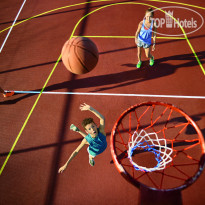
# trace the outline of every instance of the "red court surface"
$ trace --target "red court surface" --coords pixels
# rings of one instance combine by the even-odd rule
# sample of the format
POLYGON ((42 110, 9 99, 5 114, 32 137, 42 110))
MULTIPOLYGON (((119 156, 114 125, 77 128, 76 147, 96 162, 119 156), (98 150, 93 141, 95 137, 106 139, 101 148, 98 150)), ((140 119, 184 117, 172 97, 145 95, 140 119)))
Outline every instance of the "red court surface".
MULTIPOLYGON (((43 0, 26 2, 0 54, 0 86, 6 90, 25 91, 41 91, 43 87, 48 92, 71 92, 73 95, 63 94, 17 94, 8 98, 0 97, 0 205, 8 205, 53 204, 57 205, 72 204, 122 204, 154 204, 152 197, 159 200, 157 204, 172 204, 168 201, 160 201, 160 193, 147 193, 142 191, 140 200, 140 190, 129 183, 120 175, 113 164, 110 149, 110 139, 111 131, 120 114, 132 105, 147 101, 161 101, 173 104, 183 110, 193 118, 205 137, 205 98, 192 98, 196 96, 205 96, 205 53, 204 49, 205 37, 204 27, 191 34, 187 35, 188 39, 158 38, 162 36, 157 35, 155 57, 155 65, 151 68, 143 52, 143 65, 141 69, 136 69, 137 53, 134 37, 138 24, 143 19, 146 8, 153 7, 179 6, 192 9, 201 14, 204 19, 205 2, 184 0, 179 2, 157 1, 109 1, 69 0, 53 1, 43 0), (81 136, 69 130, 70 124, 74 124, 82 129, 81 122, 85 117, 94 117, 96 123, 98 119, 88 112, 81 112, 79 106, 84 102, 94 107, 105 116, 108 147, 104 153, 97 157, 95 166, 91 167, 88 162, 88 155, 85 147, 61 175, 58 171, 82 140, 81 136), (86 36, 93 40, 99 49, 99 62, 94 70, 84 75, 75 75, 66 70, 61 60, 57 62, 64 42, 72 36, 86 36), (82 93, 96 93, 96 95, 86 95, 82 93), (170 95, 177 95, 182 97, 170 97, 170 95), (129 97, 125 94, 136 94, 129 97), (182 96, 193 96, 187 99, 182 96), (81 95, 75 95, 78 91, 81 95), (160 97, 154 95, 166 95, 160 97), (108 93, 112 95, 101 95, 108 93), (122 94, 117 96, 111 94, 122 94)), ((205 172, 202 172, 201 176, 189 187, 176 194, 172 193, 171 197, 175 199, 175 204, 194 205, 204 205, 205 197, 205 172)), ((23 2, 15 0, 0 1, 0 44, 2 45, 10 29, 4 30, 11 26, 23 2)), ((189 15, 188 11, 183 10, 181 16, 189 15)))

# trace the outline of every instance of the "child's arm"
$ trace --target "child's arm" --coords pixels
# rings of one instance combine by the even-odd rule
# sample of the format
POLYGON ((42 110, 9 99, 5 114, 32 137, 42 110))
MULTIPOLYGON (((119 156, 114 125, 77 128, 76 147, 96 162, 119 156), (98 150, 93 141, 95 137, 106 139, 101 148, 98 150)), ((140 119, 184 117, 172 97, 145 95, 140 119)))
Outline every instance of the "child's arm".
POLYGON ((72 130, 79 133, 80 134, 84 137, 86 137, 86 133, 83 132, 73 124, 71 124, 70 129, 71 130, 72 130))
POLYGON ((105 135, 105 130, 104 132, 105 126, 105 120, 104 116, 92 107, 91 106, 86 104, 86 103, 82 104, 80 106, 81 111, 88 110, 90 111, 97 116, 100 120, 100 128, 99 128, 101 133, 105 135))
POLYGON ((67 167, 68 165, 71 161, 78 153, 84 146, 87 142, 86 138, 85 140, 84 138, 81 143, 77 148, 71 155, 65 164, 59 169, 58 173, 62 173, 67 167))
POLYGON ((137 45, 138 41, 138 36, 142 27, 142 25, 143 21, 141 21, 138 26, 138 28, 135 35, 135 42, 137 45))
POLYGON ((156 23, 154 23, 153 34, 153 44, 152 51, 156 50, 155 49, 156 38, 156 34, 157 30, 156 23))

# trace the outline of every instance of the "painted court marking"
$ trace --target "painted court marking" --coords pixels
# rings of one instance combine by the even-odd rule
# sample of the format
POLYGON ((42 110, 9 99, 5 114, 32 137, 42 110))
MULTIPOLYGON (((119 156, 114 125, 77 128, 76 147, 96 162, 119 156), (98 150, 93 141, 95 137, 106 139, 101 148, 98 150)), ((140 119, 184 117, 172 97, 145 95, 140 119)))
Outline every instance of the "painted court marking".
MULTIPOLYGON (((122 38, 129 39, 129 38, 133 39, 136 37, 134 36, 72 36, 75 37, 80 37, 95 38, 122 38)), ((161 39, 175 39, 182 40, 186 40, 186 38, 184 37, 164 37, 156 36, 156 38, 161 39)))
MULTIPOLYGON (((152 5, 147 4, 143 3, 131 2, 122 2, 120 3, 115 3, 106 5, 92 11, 84 16, 79 20, 75 26, 74 30, 73 31, 72 35, 74 35, 74 33, 77 27, 83 19, 84 19, 88 16, 100 10, 111 6, 120 5, 126 5, 131 4, 136 5, 140 4, 138 5, 145 5, 149 7, 151 7, 157 9, 162 12, 166 14, 167 13, 163 10, 159 8, 152 5)), ((172 16, 173 15, 168 14, 179 26, 181 28, 181 32, 182 31, 189 46, 197 61, 204 75, 205 75, 205 70, 202 65, 195 51, 186 34, 186 33, 181 25, 177 19, 172 16)))
MULTIPOLYGON (((0 175, 1 175, 18 141, 27 123, 37 104, 47 84, 56 68, 61 58, 61 54, 58 59, 44 85, 42 89, 39 93, 38 97, 35 102, 26 119, 14 143, 2 167, 1 166, 0 175)), ((24 22, 32 19, 58 10, 67 8, 69 7, 82 5, 90 3, 105 2, 110 1, 108 0, 102 0, 100 1, 95 1, 85 2, 68 6, 62 7, 45 12, 29 18, 22 21, 16 24, 1 31, 0 32, 1 33, 7 30, 24 22)), ((150 7, 157 8, 155 6, 143 3, 131 2, 122 2, 124 3, 119 3, 109 4, 105 6, 103 6, 95 10, 84 16, 79 20, 75 26, 71 35, 70 38, 72 38, 77 27, 82 20, 93 13, 99 10, 107 7, 116 5, 133 4, 138 4, 145 5, 150 7)), ((205 74, 205 71, 192 46, 187 37, 185 32, 181 26, 179 23, 179 25, 180 27, 185 36, 185 40, 189 43, 188 44, 196 58, 196 59, 204 74, 205 74)), ((192 5, 185 4, 176 2, 171 2, 172 3, 179 4, 196 7, 199 8, 199 7, 192 5)), ((189 97, 202 97, 203 100, 205 98, 202 96, 186 96, 189 97)), ((170 2, 157 0, 159 1, 156 2, 161 2, 170 3, 170 2)), ((140 96, 142 94, 130 94, 132 95, 136 95, 140 96)), ((122 94, 114 94, 117 95, 124 95, 122 94)), ((161 11, 165 13, 163 10, 159 9, 161 11)), ((177 20, 173 18, 174 20, 178 22, 177 20)), ((151 0, 146 0, 149 1, 153 1, 151 0)), ((203 9, 205 9, 205 8, 200 7, 203 9)), ((123 94, 126 95, 130 95, 128 94, 123 94)), ((107 95, 111 95, 109 94, 107 93, 107 95)), ((142 96, 146 97, 145 95, 142 96)), ((95 93, 94 93, 95 95, 97 94, 95 93)), ((161 97, 163 96, 162 94, 161 97)))
POLYGON ((1 48, 0 49, 0 53, 1 53, 6 42, 15 24, 17 19, 18 19, 18 17, 20 14, 23 8, 25 3, 26 3, 26 0, 24 0, 24 1, 21 6, 14 21, 11 27, 10 28, 8 33, 3 43, 2 44, 1 48))
MULTIPOLYGON (((43 94, 64 95, 82 95, 99 96, 111 96, 128 97, 143 97, 160 98, 174 98, 191 99, 205 99, 205 96, 192 96, 174 95, 162 95, 144 94, 137 94, 119 93, 101 93, 83 92, 61 92, 43 91, 44 92, 38 91, 14 91, 15 93, 24 94, 43 94)), ((6 91, 4 92, 8 92, 10 91, 6 91)))

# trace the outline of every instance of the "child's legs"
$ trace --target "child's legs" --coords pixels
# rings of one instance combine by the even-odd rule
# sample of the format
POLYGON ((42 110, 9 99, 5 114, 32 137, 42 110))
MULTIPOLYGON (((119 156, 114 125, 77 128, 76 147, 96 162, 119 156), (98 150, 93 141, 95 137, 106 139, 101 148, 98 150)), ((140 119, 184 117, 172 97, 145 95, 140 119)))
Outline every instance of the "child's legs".
POLYGON ((95 157, 89 154, 89 159, 92 160, 95 158, 95 157))
POLYGON ((142 50, 141 52, 142 48, 143 47, 137 47, 138 49, 137 57, 138 55, 138 61, 141 61, 141 54, 142 50))
POLYGON ((93 156, 89 154, 89 163, 92 167, 93 166, 95 165, 94 156, 93 156))
POLYGON ((153 56, 151 54, 151 45, 149 48, 145 48, 145 53, 147 58, 153 58, 153 56))
POLYGON ((89 153, 89 148, 88 146, 87 151, 89 155, 89 159, 94 160, 92 159, 96 158, 89 153))

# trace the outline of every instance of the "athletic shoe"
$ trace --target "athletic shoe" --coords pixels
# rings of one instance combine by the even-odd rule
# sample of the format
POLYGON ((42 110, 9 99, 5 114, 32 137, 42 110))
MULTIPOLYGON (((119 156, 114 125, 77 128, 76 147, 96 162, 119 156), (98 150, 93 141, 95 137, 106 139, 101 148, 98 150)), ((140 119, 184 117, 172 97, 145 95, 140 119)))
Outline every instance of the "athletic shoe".
POLYGON ((80 131, 79 128, 78 129, 75 125, 71 124, 70 129, 71 130, 76 131, 80 131))
POLYGON ((89 158, 89 164, 92 166, 96 165, 95 164, 95 162, 93 158, 91 158, 93 159, 89 158))
POLYGON ((152 58, 150 60, 149 65, 152 66, 154 65, 154 56, 152 56, 152 58))
POLYGON ((138 68, 140 68, 142 64, 142 61, 139 61, 136 66, 138 68))
POLYGON ((14 91, 9 91, 4 94, 2 95, 5 97, 9 97, 14 95, 14 91))

